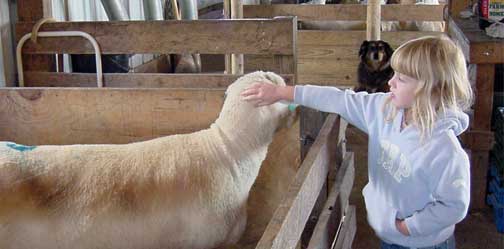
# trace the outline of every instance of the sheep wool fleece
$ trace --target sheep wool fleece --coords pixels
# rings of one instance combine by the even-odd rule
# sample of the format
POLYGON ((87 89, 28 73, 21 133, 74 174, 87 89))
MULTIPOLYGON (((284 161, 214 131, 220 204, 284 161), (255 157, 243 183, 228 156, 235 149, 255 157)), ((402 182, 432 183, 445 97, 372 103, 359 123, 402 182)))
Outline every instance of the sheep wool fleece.
POLYGON ((91 248, 114 249, 160 248, 183 249, 207 249, 225 246, 236 242, 244 231, 246 222, 246 204, 250 189, 266 156, 268 147, 276 130, 295 113, 288 110, 288 106, 280 103, 259 108, 241 99, 240 93, 253 83, 259 81, 285 86, 283 79, 272 73, 256 72, 241 77, 228 87, 222 109, 216 121, 207 129, 188 134, 173 135, 146 141, 120 145, 103 144, 97 145, 56 145, 25 146, 10 142, 0 142, 0 249, 42 249, 65 248, 87 249, 91 248))

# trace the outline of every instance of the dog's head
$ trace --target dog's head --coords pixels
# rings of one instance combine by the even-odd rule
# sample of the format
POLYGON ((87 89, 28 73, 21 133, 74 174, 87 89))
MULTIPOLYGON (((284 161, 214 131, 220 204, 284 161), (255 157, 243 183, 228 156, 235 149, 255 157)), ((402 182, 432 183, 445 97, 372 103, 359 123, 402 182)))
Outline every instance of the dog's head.
POLYGON ((379 40, 377 41, 364 41, 361 45, 359 52, 359 56, 362 63, 364 63, 369 68, 374 71, 380 71, 384 69, 389 66, 389 61, 393 53, 393 49, 391 47, 388 43, 384 41, 379 40))

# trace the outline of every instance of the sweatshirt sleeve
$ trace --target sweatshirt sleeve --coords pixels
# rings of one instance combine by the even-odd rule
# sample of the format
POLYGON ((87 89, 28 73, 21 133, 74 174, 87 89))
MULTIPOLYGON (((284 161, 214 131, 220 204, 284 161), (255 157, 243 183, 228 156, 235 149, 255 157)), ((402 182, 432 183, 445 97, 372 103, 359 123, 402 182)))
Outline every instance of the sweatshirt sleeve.
POLYGON ((384 93, 369 94, 365 92, 356 93, 350 90, 341 90, 334 87, 320 86, 304 85, 306 86, 295 85, 294 101, 295 103, 325 112, 336 113, 342 116, 347 121, 368 134, 369 121, 374 121, 376 117, 372 117, 382 113, 381 109, 385 95, 384 93))
POLYGON ((446 162, 440 178, 434 177, 430 179, 430 185, 433 186, 433 196, 436 201, 430 203, 423 209, 415 213, 405 220, 411 236, 423 236, 435 233, 447 227, 455 224, 461 221, 467 214, 470 198, 470 177, 469 160, 466 153, 461 149, 456 153, 451 155, 452 159, 446 162))

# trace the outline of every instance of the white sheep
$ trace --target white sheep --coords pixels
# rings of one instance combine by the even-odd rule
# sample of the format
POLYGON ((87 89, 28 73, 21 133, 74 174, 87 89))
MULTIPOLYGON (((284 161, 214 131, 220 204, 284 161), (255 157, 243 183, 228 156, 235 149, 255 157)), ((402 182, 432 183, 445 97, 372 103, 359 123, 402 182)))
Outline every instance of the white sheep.
POLYGON ((188 134, 167 136, 147 141, 120 145, 25 146, 4 142, 0 143, 0 249, 100 248, 143 249, 213 248, 235 243, 243 232, 246 222, 246 202, 252 185, 265 158, 275 130, 296 114, 289 114, 287 105, 280 103, 258 108, 240 98, 240 92, 254 81, 264 81, 284 85, 282 78, 272 73, 256 72, 242 77, 228 87, 225 100, 219 117, 208 129, 188 134))

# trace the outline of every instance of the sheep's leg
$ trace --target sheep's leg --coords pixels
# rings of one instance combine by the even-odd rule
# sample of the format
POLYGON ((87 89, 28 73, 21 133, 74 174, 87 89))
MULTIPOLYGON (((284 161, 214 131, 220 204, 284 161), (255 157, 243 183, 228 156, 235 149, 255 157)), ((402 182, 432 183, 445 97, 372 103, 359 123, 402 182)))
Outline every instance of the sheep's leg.
POLYGON ((242 205, 238 216, 234 225, 231 229, 231 230, 226 239, 225 245, 231 245, 237 243, 240 238, 242 235, 245 229, 247 221, 247 210, 246 205, 242 205))

